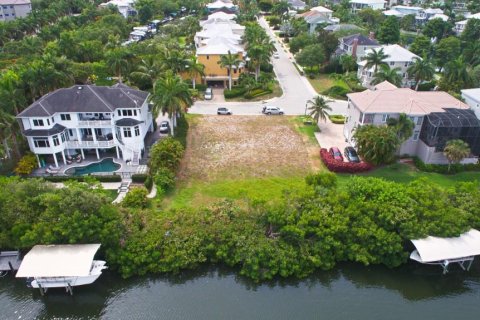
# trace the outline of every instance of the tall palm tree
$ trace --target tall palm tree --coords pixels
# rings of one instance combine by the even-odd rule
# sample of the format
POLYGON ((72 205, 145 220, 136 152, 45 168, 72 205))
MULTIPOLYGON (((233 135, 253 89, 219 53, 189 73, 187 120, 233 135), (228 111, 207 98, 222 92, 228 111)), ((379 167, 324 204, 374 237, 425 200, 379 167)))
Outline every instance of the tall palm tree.
POLYGON ((186 62, 187 58, 184 50, 168 48, 162 46, 157 55, 160 62, 164 67, 165 70, 170 70, 175 73, 179 73, 186 70, 186 62))
POLYGON ((325 123, 329 114, 328 112, 332 110, 327 104, 334 101, 329 100, 325 100, 322 96, 317 96, 312 100, 308 100, 306 103, 312 105, 307 109, 311 112, 309 114, 315 121, 315 123, 318 123, 321 118, 325 123))
POLYGON ((447 142, 443 152, 449 163, 448 168, 448 173, 450 170, 452 162, 453 163, 458 163, 463 159, 469 155, 471 150, 468 144, 462 140, 458 139, 454 139, 447 142))
POLYGON ((468 86, 471 82, 471 77, 468 71, 467 66, 462 56, 459 56, 458 58, 449 62, 445 66, 444 73, 444 77, 447 82, 452 83, 460 83, 464 86, 468 86))
POLYGON ((401 69, 397 67, 392 69, 387 65, 381 65, 380 70, 374 74, 374 78, 371 82, 372 85, 378 84, 382 82, 387 81, 393 84, 398 87, 401 86, 402 82, 402 77, 400 73, 401 69))
POLYGON ((232 70, 234 67, 237 68, 241 62, 236 54, 232 54, 229 50, 227 55, 221 55, 220 59, 217 63, 223 68, 227 68, 227 70, 229 78, 229 90, 231 90, 232 86, 232 70))
POLYGON ((16 115, 23 109, 26 103, 25 98, 23 91, 20 86, 20 78, 17 72, 12 70, 8 70, 4 72, 0 80, 0 105, 3 110, 8 110, 16 115))
POLYGON ((357 64, 354 58, 350 55, 345 54, 345 55, 340 56, 339 62, 342 67, 343 70, 346 71, 346 76, 348 76, 350 71, 356 69, 354 68, 358 65, 357 64))
POLYGON ((250 40, 247 45, 247 52, 250 59, 255 69, 255 80, 258 81, 258 77, 260 72, 260 67, 262 63, 268 62, 271 56, 275 50, 275 45, 265 33, 260 33, 257 37, 250 40))
POLYGON ((387 122, 388 126, 396 129, 397 135, 399 139, 400 144, 407 140, 408 138, 412 136, 415 125, 413 121, 404 113, 401 113, 398 118, 389 118, 387 122))
POLYGON ((432 63, 428 60, 426 58, 422 59, 418 57, 415 57, 412 65, 408 69, 407 71, 409 75, 414 77, 415 81, 415 90, 417 91, 421 81, 429 81, 434 77, 435 73, 435 69, 432 63))
POLYGON ((174 128, 176 125, 176 118, 178 113, 181 113, 192 104, 192 99, 190 91, 187 84, 177 75, 174 75, 170 70, 166 74, 157 80, 154 87, 154 91, 151 97, 151 102, 153 102, 153 113, 156 117, 160 111, 164 114, 168 113, 172 126, 171 125, 172 135, 174 135, 174 128))
POLYGON ((189 59, 187 59, 186 64, 188 73, 192 79, 192 83, 193 89, 195 89, 196 81, 196 77, 199 76, 201 77, 205 76, 204 69, 205 71, 205 67, 203 64, 199 63, 197 58, 195 55, 191 55, 189 59))
POLYGON ((153 85, 158 77, 162 74, 163 70, 163 66, 154 55, 150 55, 143 58, 138 65, 136 71, 131 72, 130 75, 131 78, 141 80, 142 83, 148 83, 150 89, 153 85))
POLYGON ((389 65, 384 60, 390 57, 388 54, 385 54, 383 48, 378 49, 380 50, 372 49, 362 60, 366 61, 365 68, 367 69, 374 68, 374 73, 376 73, 378 68, 382 65, 389 65))
POLYGON ((126 50, 122 48, 118 48, 107 51, 106 56, 106 60, 107 64, 112 71, 117 77, 120 83, 122 81, 122 72, 126 72, 128 69, 131 57, 131 54, 126 50))

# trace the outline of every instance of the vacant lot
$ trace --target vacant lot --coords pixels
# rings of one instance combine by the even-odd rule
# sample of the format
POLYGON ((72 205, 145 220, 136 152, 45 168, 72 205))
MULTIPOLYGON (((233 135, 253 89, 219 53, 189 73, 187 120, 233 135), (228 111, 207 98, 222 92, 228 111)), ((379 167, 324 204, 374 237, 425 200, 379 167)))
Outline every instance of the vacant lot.
POLYGON ((258 199, 269 200, 281 197, 284 189, 299 188, 304 186, 304 177, 320 164, 315 157, 318 150, 308 138, 300 133, 296 127, 297 123, 288 117, 282 116, 200 116, 191 121, 188 138, 187 150, 181 165, 177 190, 171 196, 166 199, 166 205, 175 207, 206 204, 226 198, 235 199, 258 199))

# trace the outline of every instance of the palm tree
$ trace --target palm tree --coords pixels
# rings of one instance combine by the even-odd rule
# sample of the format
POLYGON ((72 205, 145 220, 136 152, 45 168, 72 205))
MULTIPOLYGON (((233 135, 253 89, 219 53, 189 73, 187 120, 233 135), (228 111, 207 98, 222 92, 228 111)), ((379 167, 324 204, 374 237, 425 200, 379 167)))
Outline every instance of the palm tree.
POLYGON ((161 47, 159 51, 157 56, 160 62, 165 70, 170 70, 177 74, 183 71, 185 71, 186 67, 186 62, 187 58, 184 50, 174 49, 165 47, 161 47))
POLYGON ((374 73, 376 73, 379 66, 384 65, 389 65, 384 60, 388 58, 390 56, 387 54, 385 54, 383 48, 378 49, 380 50, 372 49, 362 60, 366 61, 365 68, 366 69, 374 68, 374 73))
POLYGON ((325 123, 329 114, 330 113, 327 112, 333 110, 327 104, 334 101, 329 100, 325 100, 322 96, 317 96, 312 100, 308 100, 306 103, 312 105, 307 109, 311 112, 309 114, 315 121, 315 123, 318 123, 321 118, 325 123))
POLYGON ((255 69, 255 79, 257 82, 260 72, 260 67, 262 63, 268 62, 272 54, 275 50, 275 45, 265 33, 260 33, 257 37, 252 39, 248 42, 247 49, 248 56, 251 60, 252 64, 255 69))
POLYGON ((394 127, 396 130, 399 141, 400 144, 407 140, 408 138, 412 136, 415 125, 413 121, 404 113, 401 113, 398 118, 388 118, 388 119, 387 123, 389 127, 394 127))
POLYGON ((150 88, 152 87, 156 80, 161 74, 163 70, 163 67, 155 56, 150 55, 143 58, 138 65, 136 71, 130 73, 130 78, 135 79, 141 80, 142 83, 148 83, 150 88))
POLYGON ((122 71, 127 71, 129 66, 131 56, 129 52, 122 48, 118 48, 111 50, 106 53, 106 60, 107 64, 117 77, 120 83, 122 82, 122 71))
POLYGON ((445 66, 444 73, 444 77, 447 82, 451 84, 461 83, 461 87, 468 86, 471 82, 471 77, 468 71, 467 66, 462 56, 459 56, 458 58, 449 62, 445 66))
POLYGON ((9 71, 4 72, 1 78, 0 83, 0 105, 3 110, 9 110, 16 115, 22 110, 26 103, 24 94, 20 87, 20 79, 19 74, 12 70, 7 70, 9 71))
POLYGON ((348 76, 350 71, 356 69, 354 68, 358 65, 357 64, 354 58, 350 55, 345 54, 345 55, 340 56, 339 62, 342 67, 343 70, 346 71, 346 76, 348 76))
POLYGON ((435 69, 432 63, 428 60, 426 58, 422 59, 418 57, 415 57, 412 65, 407 70, 408 74, 415 78, 415 91, 417 91, 421 81, 429 81, 434 77, 435 73, 435 69))
POLYGON ((206 75, 205 74, 204 71, 205 67, 203 64, 199 63, 197 58, 195 55, 191 55, 186 64, 188 73, 192 79, 192 83, 193 89, 195 89, 196 81, 196 77, 198 76, 202 77, 206 75))
POLYGON ((397 68, 392 69, 387 65, 381 65, 380 70, 374 74, 374 78, 371 82, 372 85, 378 84, 382 82, 387 81, 393 84, 398 87, 401 86, 402 82, 402 78, 400 74, 401 69, 397 67, 397 68))
POLYGON ((187 84, 177 75, 175 75, 169 70, 165 75, 157 80, 154 87, 154 91, 151 97, 151 101, 153 102, 153 113, 156 117, 161 110, 163 114, 168 113, 172 124, 171 129, 174 136, 174 128, 176 125, 176 118, 178 113, 181 113, 192 104, 192 99, 190 91, 187 84))
POLYGON ((218 63, 222 68, 227 68, 227 70, 229 78, 229 90, 231 90, 232 86, 232 72, 231 72, 234 67, 237 68, 241 62, 236 54, 234 56, 229 50, 227 55, 222 55, 219 60, 218 63))
POLYGON ((450 168, 452 163, 458 163, 463 159, 469 155, 471 150, 468 144, 462 140, 458 139, 454 139, 447 142, 443 152, 449 163, 448 168, 448 172, 450 172, 450 168))

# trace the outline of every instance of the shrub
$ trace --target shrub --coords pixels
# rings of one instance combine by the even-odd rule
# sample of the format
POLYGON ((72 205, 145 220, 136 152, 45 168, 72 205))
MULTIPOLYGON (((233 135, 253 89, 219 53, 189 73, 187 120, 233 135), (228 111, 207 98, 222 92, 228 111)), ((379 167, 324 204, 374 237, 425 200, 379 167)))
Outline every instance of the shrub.
POLYGON ((329 115, 329 119, 330 119, 332 123, 337 124, 344 124, 345 122, 345 117, 343 115, 339 115, 335 114, 336 115, 329 115))
POLYGON ((170 170, 166 168, 159 168, 156 173, 154 177, 154 181, 156 185, 164 191, 167 191, 174 187, 175 181, 175 173, 170 170))
POLYGON ((241 96, 245 94, 246 93, 246 89, 242 87, 236 87, 238 88, 233 88, 230 90, 226 89, 225 91, 224 89, 224 97, 227 99, 229 99, 241 96))
POLYGON ((44 179, 51 182, 63 182, 67 181, 72 180, 80 182, 84 182, 87 178, 93 177, 94 178, 100 182, 121 182, 122 180, 121 176, 119 175, 90 175, 86 176, 46 176, 42 178, 44 179))
POLYGON ((181 143, 184 148, 186 147, 186 141, 189 125, 187 120, 183 114, 181 117, 177 119, 177 126, 175 131, 175 135, 173 138, 181 143))
POLYGON ((437 84, 433 81, 429 82, 427 82, 419 84, 418 89, 418 91, 430 91, 434 89, 436 85, 437 84))
POLYGON ((340 97, 345 98, 346 98, 346 95, 350 92, 347 88, 335 85, 328 89, 323 91, 322 94, 328 96, 336 98, 340 97))
POLYGON ((133 174, 131 177, 133 183, 145 183, 145 182, 148 177, 148 175, 144 174, 133 174))
POLYGON ((184 152, 184 148, 180 142, 170 137, 166 137, 168 138, 163 139, 158 142, 151 148, 150 155, 151 157, 149 163, 150 169, 153 175, 161 168, 165 167, 173 171, 175 171, 182 157, 184 152))
POLYGON ((32 173, 35 168, 37 168, 37 161, 35 156, 33 153, 29 153, 22 157, 19 161, 15 169, 13 170, 19 175, 28 175, 32 173))
POLYGON ((269 63, 262 63, 260 66, 260 71, 263 72, 268 73, 272 73, 273 71, 273 65, 269 63))
POLYGON ((320 156, 322 161, 329 170, 333 172, 340 173, 356 173, 363 172, 371 170, 373 166, 365 162, 356 163, 348 162, 342 162, 335 160, 329 152, 324 147, 320 151, 320 156))
POLYGON ((205 91, 208 86, 205 84, 196 84, 195 87, 195 89, 199 91, 199 92, 204 91, 205 91))
POLYGON ((251 99, 260 96, 272 93, 272 90, 268 89, 264 89, 261 88, 253 90, 250 92, 245 94, 244 97, 246 99, 251 99))
POLYGON ((147 176, 147 178, 144 183, 144 186, 150 191, 151 191, 153 184, 153 179, 149 176, 147 176))
POLYGON ((122 206, 124 207, 135 208, 140 208, 145 209, 148 205, 148 200, 147 196, 148 194, 148 190, 144 187, 134 187, 128 192, 122 202, 122 206))
POLYGON ((417 157, 414 157, 414 163, 417 168, 422 171, 427 172, 432 172, 444 174, 453 174, 466 171, 480 171, 480 163, 472 164, 451 164, 449 172, 448 169, 448 165, 438 164, 427 164, 417 157))
POLYGON ((316 186, 320 186, 328 188, 337 186, 337 179, 336 175, 332 173, 326 172, 327 173, 322 173, 312 174, 308 175, 305 179, 307 185, 316 186))

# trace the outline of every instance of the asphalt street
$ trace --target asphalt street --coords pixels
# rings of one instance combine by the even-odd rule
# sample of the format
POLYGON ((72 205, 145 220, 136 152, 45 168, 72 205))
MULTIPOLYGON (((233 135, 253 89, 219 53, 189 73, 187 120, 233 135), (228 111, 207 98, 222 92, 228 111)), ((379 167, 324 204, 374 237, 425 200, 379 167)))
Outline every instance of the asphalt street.
MULTIPOLYGON (((292 62, 293 58, 286 48, 282 47, 281 43, 277 39, 275 35, 268 25, 263 17, 259 19, 260 25, 264 28, 274 42, 279 55, 279 59, 272 59, 274 70, 283 92, 282 96, 263 101, 251 102, 228 102, 206 101, 198 101, 189 109, 189 113, 200 114, 216 114, 217 107, 226 107, 231 109, 233 114, 242 115, 257 115, 261 114, 262 107, 266 105, 279 107, 283 109, 286 115, 300 115, 305 114, 306 108, 306 102, 317 95, 314 89, 305 77, 300 75, 292 62)), ((332 108, 331 114, 346 114, 347 106, 347 101, 335 100, 328 105, 332 108)))

